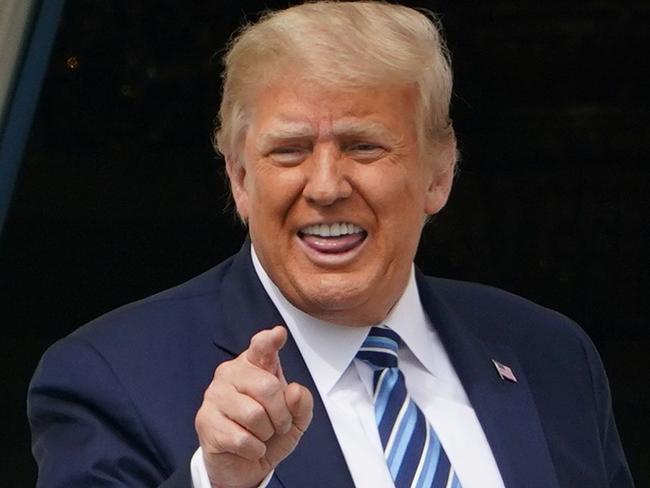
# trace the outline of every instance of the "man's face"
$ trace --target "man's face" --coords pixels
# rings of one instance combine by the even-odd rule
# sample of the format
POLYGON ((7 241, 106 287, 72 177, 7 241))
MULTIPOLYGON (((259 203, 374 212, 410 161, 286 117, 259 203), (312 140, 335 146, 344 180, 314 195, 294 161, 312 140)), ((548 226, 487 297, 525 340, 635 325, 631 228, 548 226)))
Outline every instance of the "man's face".
POLYGON ((435 214, 445 205, 451 186, 454 152, 453 142, 438 149, 441 153, 424 159, 418 137, 415 86, 391 86, 346 90, 327 89, 305 79, 287 77, 260 91, 253 104, 253 114, 244 139, 240 165, 228 160, 227 166, 238 211, 248 222, 252 241, 263 267, 288 300, 300 310, 322 319, 351 326, 377 324, 384 318, 401 295, 406 285, 426 214, 435 214))

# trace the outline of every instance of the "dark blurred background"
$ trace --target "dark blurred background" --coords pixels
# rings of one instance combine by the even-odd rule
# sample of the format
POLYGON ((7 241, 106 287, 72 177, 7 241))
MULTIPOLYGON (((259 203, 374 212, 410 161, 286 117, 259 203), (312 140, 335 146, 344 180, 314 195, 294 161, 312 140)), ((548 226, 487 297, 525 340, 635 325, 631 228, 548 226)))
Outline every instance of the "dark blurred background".
MULTIPOLYGON (((599 349, 609 374, 620 432, 638 487, 650 486, 647 446, 650 408, 648 302, 649 283, 650 139, 650 3, 646 1, 446 1, 402 2, 438 12, 445 26, 455 70, 454 120, 464 160, 449 207, 426 229, 417 262, 428 273, 491 284, 524 296, 572 317, 585 328, 599 349)), ((245 233, 228 211, 222 164, 210 147, 211 129, 219 101, 220 53, 233 30, 265 7, 284 7, 287 1, 69 0, 66 5, 0 248, 0 304, 3 341, 3 410, 10 414, 3 436, 4 486, 33 486, 35 478, 24 405, 27 384, 41 354, 51 343, 101 313, 180 282, 216 264, 239 248, 245 233)))

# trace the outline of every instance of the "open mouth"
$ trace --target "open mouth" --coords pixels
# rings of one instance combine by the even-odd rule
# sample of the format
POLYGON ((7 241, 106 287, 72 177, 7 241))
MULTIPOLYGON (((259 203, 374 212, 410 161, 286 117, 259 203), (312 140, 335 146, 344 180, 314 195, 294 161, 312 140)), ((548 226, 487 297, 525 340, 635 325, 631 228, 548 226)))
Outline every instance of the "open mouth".
POLYGON ((299 237, 309 248, 320 253, 331 254, 341 254, 346 253, 360 246, 367 237, 367 232, 358 225, 346 222, 338 222, 330 224, 316 224, 304 227, 299 232, 299 237))

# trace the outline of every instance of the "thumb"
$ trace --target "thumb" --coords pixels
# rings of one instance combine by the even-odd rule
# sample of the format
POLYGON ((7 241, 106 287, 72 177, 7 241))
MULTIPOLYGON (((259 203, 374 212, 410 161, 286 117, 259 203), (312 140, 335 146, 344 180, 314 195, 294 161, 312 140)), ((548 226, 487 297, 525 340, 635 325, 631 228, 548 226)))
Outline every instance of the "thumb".
POLYGON ((293 425, 299 430, 304 433, 310 424, 313 416, 313 397, 310 391, 305 387, 296 383, 290 383, 285 391, 285 399, 288 408, 293 418, 293 425))
POLYGON ((277 434, 268 441, 265 457, 269 464, 275 468, 281 462, 295 449, 303 434, 311 422, 313 415, 313 397, 310 391, 303 386, 296 383, 290 383, 285 390, 285 400, 288 408, 293 418, 292 425, 289 431, 285 434, 277 434))

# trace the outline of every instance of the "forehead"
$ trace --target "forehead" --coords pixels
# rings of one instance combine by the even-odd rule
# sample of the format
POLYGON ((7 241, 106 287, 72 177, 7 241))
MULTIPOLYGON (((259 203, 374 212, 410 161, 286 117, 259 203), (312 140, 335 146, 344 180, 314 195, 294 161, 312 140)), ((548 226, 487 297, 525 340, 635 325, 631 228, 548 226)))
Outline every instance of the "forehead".
POLYGON ((359 132, 378 133, 384 131, 407 131, 415 129, 417 91, 414 86, 401 86, 327 87, 305 79, 291 80, 284 79, 259 90, 253 102, 251 124, 256 132, 261 133, 272 132, 278 136, 309 135, 326 133, 336 135, 359 132))

